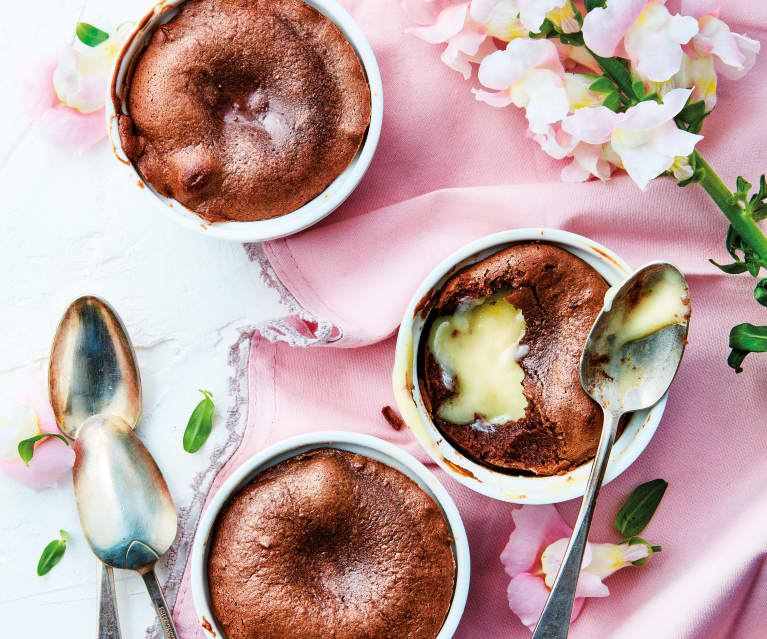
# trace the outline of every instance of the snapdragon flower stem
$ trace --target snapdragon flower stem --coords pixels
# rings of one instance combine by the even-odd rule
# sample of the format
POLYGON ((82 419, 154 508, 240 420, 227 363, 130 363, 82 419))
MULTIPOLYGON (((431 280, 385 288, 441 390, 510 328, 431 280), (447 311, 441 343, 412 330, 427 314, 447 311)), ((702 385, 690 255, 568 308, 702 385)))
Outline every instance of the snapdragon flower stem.
POLYGON ((703 176, 700 183, 705 190, 727 218, 737 234, 757 253, 763 262, 767 263, 767 237, 752 216, 747 213, 721 179, 698 151, 693 151, 696 167, 703 169, 703 176))

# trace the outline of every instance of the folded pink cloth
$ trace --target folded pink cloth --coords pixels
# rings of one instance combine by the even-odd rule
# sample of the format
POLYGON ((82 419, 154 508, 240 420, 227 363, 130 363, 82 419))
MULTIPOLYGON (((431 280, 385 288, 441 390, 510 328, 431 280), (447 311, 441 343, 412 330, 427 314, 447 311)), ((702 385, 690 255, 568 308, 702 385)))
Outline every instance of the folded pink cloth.
MULTIPOLYGON (((322 224, 302 234, 267 244, 264 249, 277 276, 316 323, 271 324, 251 338, 247 427, 239 448, 213 482, 213 492, 240 463, 264 446, 297 433, 325 429, 364 431, 394 442, 428 463, 428 459, 407 430, 394 431, 380 415, 381 407, 394 404, 390 383, 394 349, 392 334, 414 289, 436 263, 470 240, 495 231, 522 226, 551 226, 583 234, 610 247, 635 267, 654 259, 672 260, 686 272, 691 286, 693 313, 689 347, 657 435, 636 463, 602 492, 592 534, 596 541, 616 541, 611 522, 618 504, 637 484, 660 476, 669 481, 670 489, 644 536, 665 549, 642 569, 629 568, 607 579, 611 597, 590 600, 570 631, 571 638, 742 639, 767 636, 767 569, 764 558, 767 547, 767 431, 762 420, 767 408, 763 384, 764 356, 750 356, 739 378, 726 366, 728 328, 743 321, 764 322, 767 313, 751 299, 752 279, 722 275, 706 258, 728 261, 724 247, 726 221, 697 186, 682 189, 663 177, 642 194, 624 175, 608 183, 564 184, 559 181, 560 164, 546 157, 525 135, 524 115, 515 109, 496 110, 475 102, 466 82, 438 61, 438 49, 404 34, 407 20, 396 4, 348 0, 344 3, 367 33, 381 65, 385 89, 385 117, 380 147, 367 176, 346 204, 322 224), (297 327, 317 341, 350 348, 300 349, 267 341, 288 335, 297 327)), ((472 584, 458 639, 529 638, 528 631, 508 609, 505 591, 508 582, 498 558, 512 528, 512 505, 481 497, 437 471, 464 517, 472 553, 472 584)), ((767 56, 738 86, 722 79, 718 106, 706 123, 701 151, 730 185, 740 173, 754 181, 767 166, 762 149, 766 132, 762 109, 767 100, 767 56)), ((725 6, 722 17, 737 31, 766 42, 767 4, 753 0, 725 6)), ((174 613, 184 639, 204 636, 191 601, 187 566, 174 613)), ((564 503, 559 511, 572 524, 579 502, 564 503)))

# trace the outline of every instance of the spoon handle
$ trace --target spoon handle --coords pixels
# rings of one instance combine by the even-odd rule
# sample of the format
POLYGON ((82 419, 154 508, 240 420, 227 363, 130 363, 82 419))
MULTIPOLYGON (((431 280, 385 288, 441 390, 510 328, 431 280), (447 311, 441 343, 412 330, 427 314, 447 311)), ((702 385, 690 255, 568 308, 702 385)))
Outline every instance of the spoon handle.
POLYGON ((602 433, 576 523, 562 562, 552 589, 533 635, 531 639, 567 639, 576 589, 589 531, 597 499, 616 434, 619 415, 605 410, 602 433))
POLYGON ((160 587, 153 569, 151 568, 142 574, 142 576, 163 630, 167 639, 178 639, 178 635, 162 591, 160 587))
POLYGON ((116 600, 113 569, 99 561, 100 569, 99 612, 98 635, 98 639, 121 639, 121 635, 118 616, 116 600))

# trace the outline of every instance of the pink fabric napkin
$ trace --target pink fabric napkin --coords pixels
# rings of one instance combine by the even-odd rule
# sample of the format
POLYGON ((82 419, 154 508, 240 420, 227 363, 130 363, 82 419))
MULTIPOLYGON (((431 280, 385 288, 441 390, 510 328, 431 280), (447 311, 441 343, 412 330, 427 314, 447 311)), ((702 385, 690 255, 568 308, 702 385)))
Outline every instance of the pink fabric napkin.
MULTIPOLYGON (((727 262, 724 244, 726 221, 697 186, 680 189, 670 180, 658 179, 642 194, 624 175, 608 183, 564 184, 559 181, 560 164, 546 157, 525 135, 524 115, 513 109, 496 110, 475 102, 466 82, 438 61, 439 49, 404 34, 407 19, 395 3, 343 1, 366 32, 382 66, 386 106, 381 144, 366 178, 342 208, 310 231, 263 247, 278 277, 317 324, 302 324, 303 331, 320 331, 319 343, 341 334, 337 348, 300 349, 268 341, 290 332, 270 327, 252 337, 249 370, 248 424, 240 447, 214 481, 212 491, 242 462, 264 446, 294 434, 322 429, 352 430, 373 434, 398 444, 428 464, 428 459, 407 430, 394 431, 380 415, 381 407, 394 404, 390 381, 394 350, 392 334, 414 289, 437 262, 468 241, 492 232, 522 226, 551 226, 583 234, 608 246, 636 267, 655 258, 673 261, 687 273, 691 287, 693 313, 689 347, 657 435, 636 463, 603 490, 591 536, 594 541, 617 541, 611 522, 619 503, 637 484, 660 476, 670 482, 667 494, 644 536, 665 549, 643 568, 629 568, 607 579, 611 597, 589 600, 570 633, 571 638, 742 639, 767 636, 767 566, 764 559, 767 546, 767 432, 763 418, 767 406, 763 386, 764 356, 750 356, 739 378, 726 365, 728 330, 735 322, 764 322, 767 313, 751 299, 752 280, 723 275, 707 262, 708 257, 727 262)), ((467 527, 472 556, 472 588, 457 639, 511 639, 529 637, 529 632, 508 609, 505 592, 508 581, 498 559, 512 529, 511 506, 475 494, 436 470, 457 503, 467 527)), ((701 151, 730 185, 740 172, 753 181, 765 170, 763 105, 767 102, 767 55, 762 55, 753 71, 738 85, 721 80, 719 105, 706 123, 701 151)), ((752 0, 726 5, 722 16, 734 28, 766 43, 767 3, 752 0)), ((187 567, 174 612, 183 639, 204 636, 191 600, 187 567)), ((558 507, 571 524, 579 505, 576 500, 558 507)))

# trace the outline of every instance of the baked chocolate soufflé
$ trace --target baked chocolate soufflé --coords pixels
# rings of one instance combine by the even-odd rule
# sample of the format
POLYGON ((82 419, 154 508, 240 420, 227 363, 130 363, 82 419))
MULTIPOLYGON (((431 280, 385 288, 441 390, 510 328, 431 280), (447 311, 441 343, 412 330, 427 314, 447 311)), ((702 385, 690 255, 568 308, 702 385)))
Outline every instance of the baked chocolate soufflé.
POLYGON ((436 502, 402 472, 368 457, 328 447, 292 457, 262 472, 227 503, 219 515, 210 542, 208 573, 210 597, 215 617, 229 639, 434 639, 441 629, 452 600, 455 572, 452 542, 445 517, 436 502))
POLYGON ((601 409, 582 389, 579 379, 579 360, 585 340, 603 304, 608 284, 590 265, 564 249, 545 243, 516 244, 458 272, 435 295, 419 353, 421 395, 436 426, 455 447, 476 461, 505 471, 545 476, 565 472, 594 456, 603 424, 601 409), (444 350, 450 348, 464 359, 453 358, 467 371, 476 371, 475 379, 464 378, 438 358, 438 344, 444 350), (478 408, 477 398, 497 410, 493 421, 478 408), (440 325, 449 321, 446 335, 436 333, 440 325), (515 321, 519 322, 518 333, 507 334, 515 321), (457 349, 475 349, 467 354, 457 349), (482 331, 496 331, 482 336, 482 331))
POLYGON ((172 197, 208 221, 255 221, 289 214, 322 193, 349 165, 362 143, 370 120, 371 96, 362 65, 350 43, 333 22, 300 0, 188 0, 168 23, 158 27, 133 66, 126 83, 128 115, 120 115, 118 125, 122 147, 143 178, 161 194, 172 197))

